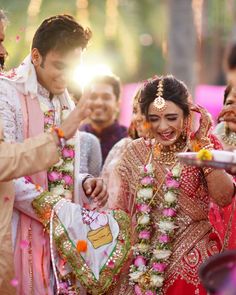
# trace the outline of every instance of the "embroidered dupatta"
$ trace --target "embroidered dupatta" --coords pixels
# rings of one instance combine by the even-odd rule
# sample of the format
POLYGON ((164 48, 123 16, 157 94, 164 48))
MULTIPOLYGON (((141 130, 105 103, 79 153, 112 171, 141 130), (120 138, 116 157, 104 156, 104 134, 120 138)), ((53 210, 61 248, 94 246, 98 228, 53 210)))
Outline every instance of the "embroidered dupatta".
MULTIPOLYGON (((32 203, 35 211, 48 231, 50 222, 50 229, 54 243, 54 254, 56 249, 59 256, 64 262, 64 267, 66 271, 66 276, 70 276, 70 283, 78 286, 78 282, 91 294, 95 295, 103 294, 110 291, 111 284, 115 285, 117 275, 121 270, 124 262, 128 257, 130 249, 130 220, 128 215, 121 210, 117 210, 99 213, 94 211, 87 211, 80 206, 67 201, 58 196, 58 197, 48 194, 43 193, 40 197, 36 198, 32 203), (83 253, 78 252, 76 248, 76 240, 87 240, 87 251, 83 253), (92 225, 85 223, 84 216, 84 210, 92 216, 97 216, 92 222, 97 228, 92 230, 92 225), (108 222, 105 226, 99 222, 100 216, 104 222, 104 218, 107 218, 108 222)), ((60 268, 60 261, 55 259, 57 268, 60 268)))

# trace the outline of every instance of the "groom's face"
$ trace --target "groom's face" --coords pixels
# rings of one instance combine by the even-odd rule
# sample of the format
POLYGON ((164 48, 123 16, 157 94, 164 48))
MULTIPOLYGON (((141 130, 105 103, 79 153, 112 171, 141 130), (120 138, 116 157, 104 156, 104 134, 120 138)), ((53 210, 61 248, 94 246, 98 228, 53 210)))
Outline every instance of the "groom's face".
POLYGON ((75 66, 80 62, 82 53, 82 48, 80 47, 69 51, 65 53, 63 53, 53 50, 50 51, 43 57, 35 47, 32 51, 32 61, 35 67, 36 72, 38 81, 42 86, 48 90, 51 94, 56 95, 62 94, 65 90, 71 77, 71 74, 75 66))

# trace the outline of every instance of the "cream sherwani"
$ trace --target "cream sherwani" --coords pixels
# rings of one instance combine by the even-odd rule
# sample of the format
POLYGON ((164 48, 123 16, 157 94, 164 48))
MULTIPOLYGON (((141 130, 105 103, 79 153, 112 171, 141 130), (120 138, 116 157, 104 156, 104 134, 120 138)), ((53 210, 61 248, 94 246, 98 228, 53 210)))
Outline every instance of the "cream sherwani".
MULTIPOLYGON (((42 116, 44 107, 55 110, 55 125, 59 126, 61 123, 63 106, 68 110, 72 110, 74 106, 66 91, 59 96, 55 96, 51 101, 49 92, 38 83, 36 73, 31 61, 31 57, 29 55, 19 67, 0 79, 0 115, 2 119, 4 128, 4 138, 6 142, 21 142, 29 136, 37 135, 43 131, 44 118, 42 116)), ((15 196, 12 223, 15 260, 15 271, 19 278, 18 295, 29 295, 32 289, 35 295, 41 295, 43 290, 47 291, 43 293, 53 294, 53 280, 50 274, 50 251, 48 239, 31 206, 31 200, 38 196, 39 192, 35 187, 34 191, 28 182, 22 176, 20 179, 18 174, 14 182, 15 196), (34 257, 31 262, 29 251, 21 251, 20 241, 28 240, 29 231, 33 246, 32 254, 34 257), (43 242, 46 238, 46 243, 37 243, 39 234, 43 242), (30 268, 32 267, 34 275, 30 277, 30 268)), ((89 202, 84 193, 82 186, 82 181, 88 174, 80 174, 80 168, 79 137, 77 133, 75 137, 75 154, 74 177, 74 201, 80 203, 89 202)), ((46 166, 36 170, 43 170, 40 175, 42 179, 35 182, 47 190, 46 166)), ((42 164, 42 159, 36 155, 36 162, 42 164)), ((31 176, 35 172, 33 169, 25 173, 31 176)), ((52 153, 47 153, 49 158, 52 153)), ((44 153, 41 157, 47 156, 44 153)), ((28 157, 32 157, 30 152, 28 157)))
POLYGON ((1 122, 0 125, 0 294, 5 295, 15 295, 15 289, 10 283, 14 276, 12 245, 11 232, 11 224, 14 199, 14 188, 13 183, 9 180, 34 173, 47 168, 56 163, 59 159, 56 145, 51 134, 43 134, 33 138, 25 140, 24 143, 20 143, 12 144, 2 142, 2 133, 1 122))

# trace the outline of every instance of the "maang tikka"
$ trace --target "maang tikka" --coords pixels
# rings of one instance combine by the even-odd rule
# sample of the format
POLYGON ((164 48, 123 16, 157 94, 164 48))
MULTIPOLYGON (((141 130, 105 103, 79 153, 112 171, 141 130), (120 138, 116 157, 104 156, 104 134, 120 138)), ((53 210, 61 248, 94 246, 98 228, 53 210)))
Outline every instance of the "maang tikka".
POLYGON ((155 108, 159 111, 161 112, 165 110, 167 106, 165 99, 163 97, 163 84, 164 80, 162 79, 160 79, 158 83, 156 97, 153 103, 155 108))

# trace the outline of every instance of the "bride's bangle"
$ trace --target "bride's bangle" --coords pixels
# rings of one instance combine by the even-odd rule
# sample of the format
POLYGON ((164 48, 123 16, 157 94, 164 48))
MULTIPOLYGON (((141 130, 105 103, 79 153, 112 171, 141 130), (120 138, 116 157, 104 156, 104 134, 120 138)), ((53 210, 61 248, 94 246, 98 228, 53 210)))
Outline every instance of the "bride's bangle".
POLYGON ((214 169, 210 167, 203 167, 202 170, 205 177, 207 177, 210 173, 214 171, 214 169))

